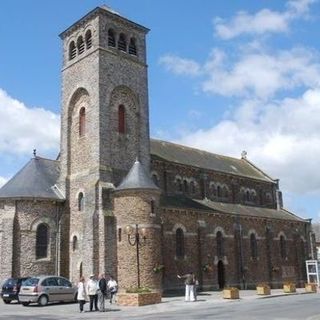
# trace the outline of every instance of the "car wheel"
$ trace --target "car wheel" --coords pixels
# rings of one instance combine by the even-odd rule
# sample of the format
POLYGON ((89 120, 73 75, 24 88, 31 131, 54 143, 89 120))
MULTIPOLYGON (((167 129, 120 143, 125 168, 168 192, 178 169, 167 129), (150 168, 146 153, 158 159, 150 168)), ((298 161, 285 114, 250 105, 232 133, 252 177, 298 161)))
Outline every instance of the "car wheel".
POLYGON ((9 300, 3 300, 5 304, 10 304, 11 301, 9 300))
POLYGON ((48 297, 44 295, 42 295, 38 300, 39 305, 42 306, 46 306, 48 303, 48 297))
POLYGON ((24 306, 28 306, 29 304, 29 302, 22 302, 23 307, 24 306))

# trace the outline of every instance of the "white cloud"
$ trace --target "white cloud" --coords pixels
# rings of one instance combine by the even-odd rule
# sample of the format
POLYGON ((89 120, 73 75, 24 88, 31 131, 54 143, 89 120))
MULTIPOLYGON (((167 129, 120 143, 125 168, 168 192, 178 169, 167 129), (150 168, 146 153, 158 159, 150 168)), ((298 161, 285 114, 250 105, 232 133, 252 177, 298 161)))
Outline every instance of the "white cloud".
POLYGON ((0 176, 0 188, 9 180, 5 178, 0 176))
POLYGON ((222 121, 215 126, 208 130, 199 130, 195 132, 184 133, 183 137, 177 142, 213 152, 239 157, 244 148, 248 153, 248 158, 273 177, 280 178, 282 187, 289 192, 309 193, 320 194, 320 175, 318 175, 318 160, 320 156, 320 138, 319 134, 320 124, 320 89, 312 89, 305 92, 299 99, 284 99, 275 103, 269 103, 267 107, 259 100, 246 101, 237 109, 232 118, 222 121), (249 117, 244 116, 251 109, 249 117))
POLYGON ((299 48, 270 53, 257 51, 255 48, 239 54, 236 61, 229 60, 226 64, 226 58, 221 58, 222 55, 221 50, 214 50, 203 68, 203 73, 208 77, 204 81, 202 87, 205 92, 216 93, 226 96, 242 96, 253 95, 259 97, 268 97, 273 95, 280 90, 286 90, 302 86, 309 86, 314 87, 318 85, 320 77, 320 65, 318 59, 318 54, 310 50, 299 48))
POLYGON ((189 59, 181 58, 175 55, 169 54, 160 58, 159 61, 160 64, 164 65, 167 70, 179 75, 198 75, 200 71, 200 65, 196 62, 193 60, 189 59))
POLYGON ((60 126, 60 119, 59 115, 42 108, 30 108, 26 106, 21 102, 9 96, 4 90, 0 89, 0 108, 1 112, 0 123, 0 152, 3 153, 24 155, 27 154, 32 155, 32 150, 37 149, 39 155, 49 151, 54 151, 58 152, 59 148, 60 126))
POLYGON ((292 20, 306 16, 309 10, 309 6, 316 1, 312 0, 297 0, 287 2, 286 10, 282 12, 278 11, 274 11, 265 8, 253 14, 251 14, 245 11, 239 11, 230 21, 226 21, 218 17, 214 19, 215 32, 217 36, 223 39, 228 40, 243 34, 260 35, 267 33, 274 33, 287 32, 289 29, 289 25, 292 20))

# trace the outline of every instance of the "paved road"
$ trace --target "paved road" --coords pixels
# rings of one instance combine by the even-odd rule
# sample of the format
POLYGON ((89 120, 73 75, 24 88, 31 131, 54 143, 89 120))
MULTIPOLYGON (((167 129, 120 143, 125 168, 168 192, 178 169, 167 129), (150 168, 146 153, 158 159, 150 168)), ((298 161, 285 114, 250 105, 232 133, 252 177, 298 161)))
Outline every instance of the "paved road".
POLYGON ((207 319, 222 320, 226 319, 247 320, 320 320, 320 294, 305 294, 276 296, 271 298, 265 299, 258 298, 253 292, 244 292, 241 300, 224 300, 219 293, 212 293, 205 295, 199 295, 199 301, 186 303, 183 301, 183 297, 178 297, 164 298, 162 303, 156 305, 141 307, 122 307, 114 305, 108 307, 107 313, 92 312, 79 313, 77 304, 58 304, 41 307, 34 305, 26 307, 16 304, 5 305, 0 301, 0 319, 13 320, 50 320, 63 319, 67 320, 76 319, 88 319, 92 320, 99 319, 117 320, 130 318, 134 320, 139 319, 143 320, 148 319, 156 320, 169 319, 185 319, 183 320, 199 319, 203 320, 207 319))

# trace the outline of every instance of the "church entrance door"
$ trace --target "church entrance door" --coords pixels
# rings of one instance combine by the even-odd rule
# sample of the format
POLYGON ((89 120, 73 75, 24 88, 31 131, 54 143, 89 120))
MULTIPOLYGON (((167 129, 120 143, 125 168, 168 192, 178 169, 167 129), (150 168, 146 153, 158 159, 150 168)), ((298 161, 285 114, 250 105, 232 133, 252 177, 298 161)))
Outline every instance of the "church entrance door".
POLYGON ((218 281, 219 289, 223 289, 225 285, 225 270, 223 262, 220 260, 218 263, 217 269, 218 275, 218 281))

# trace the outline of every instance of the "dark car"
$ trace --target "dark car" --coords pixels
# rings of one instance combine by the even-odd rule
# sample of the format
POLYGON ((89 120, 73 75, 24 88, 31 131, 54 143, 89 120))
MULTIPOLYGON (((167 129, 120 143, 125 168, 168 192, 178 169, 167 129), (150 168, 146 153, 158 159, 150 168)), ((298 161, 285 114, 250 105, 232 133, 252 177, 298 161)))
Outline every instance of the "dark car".
POLYGON ((4 302, 4 303, 8 304, 13 300, 17 300, 19 303, 19 299, 18 295, 21 287, 23 285, 24 281, 28 279, 28 277, 24 277, 22 278, 9 278, 5 280, 2 286, 1 296, 4 302))

